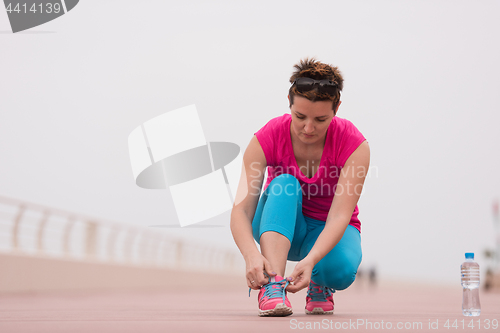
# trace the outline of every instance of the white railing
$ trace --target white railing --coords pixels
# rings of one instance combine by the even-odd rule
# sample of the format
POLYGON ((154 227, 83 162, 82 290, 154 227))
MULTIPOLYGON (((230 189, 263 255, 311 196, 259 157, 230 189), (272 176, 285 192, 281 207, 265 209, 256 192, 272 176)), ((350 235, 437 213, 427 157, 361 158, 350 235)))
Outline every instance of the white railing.
POLYGON ((238 252, 218 248, 210 245, 194 244, 181 239, 176 239, 159 230, 152 230, 147 228, 118 223, 110 222, 18 200, 0 196, 0 251, 11 253, 39 256, 49 256, 75 260, 99 261, 104 263, 162 267, 188 270, 230 272, 241 274, 244 270, 244 262, 238 252))

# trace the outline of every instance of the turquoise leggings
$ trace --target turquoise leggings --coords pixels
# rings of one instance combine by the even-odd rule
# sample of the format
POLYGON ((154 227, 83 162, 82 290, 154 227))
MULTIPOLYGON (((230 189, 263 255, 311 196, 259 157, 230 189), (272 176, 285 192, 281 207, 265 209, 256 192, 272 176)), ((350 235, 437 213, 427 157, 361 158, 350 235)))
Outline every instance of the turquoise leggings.
MULTIPOLYGON (((288 255, 288 261, 300 261, 309 253, 325 226, 325 222, 304 216, 302 212, 302 193, 300 184, 296 178, 289 174, 283 174, 273 179, 260 198, 252 224, 254 238, 260 245, 260 238, 263 233, 269 231, 277 232, 287 237, 292 242, 288 255)), ((316 264, 313 270, 311 279, 317 284, 329 287, 335 290, 344 290, 353 283, 362 258, 360 233, 355 227, 349 225, 339 243, 322 259, 316 264)))

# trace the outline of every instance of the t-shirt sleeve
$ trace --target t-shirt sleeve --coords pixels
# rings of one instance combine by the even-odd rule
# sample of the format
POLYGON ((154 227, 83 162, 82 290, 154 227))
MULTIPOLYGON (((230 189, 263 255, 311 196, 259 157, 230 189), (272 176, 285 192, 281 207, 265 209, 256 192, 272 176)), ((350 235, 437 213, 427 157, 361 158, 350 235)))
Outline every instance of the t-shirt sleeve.
POLYGON ((337 161, 339 167, 343 168, 347 160, 351 155, 360 145, 360 144, 366 140, 362 133, 349 121, 345 119, 345 127, 340 142, 340 146, 338 150, 337 161))
POLYGON ((265 125, 261 129, 254 133, 258 140, 263 150, 266 160, 268 166, 275 166, 275 152, 274 145, 276 141, 275 136, 277 135, 276 130, 276 119, 272 119, 265 125))

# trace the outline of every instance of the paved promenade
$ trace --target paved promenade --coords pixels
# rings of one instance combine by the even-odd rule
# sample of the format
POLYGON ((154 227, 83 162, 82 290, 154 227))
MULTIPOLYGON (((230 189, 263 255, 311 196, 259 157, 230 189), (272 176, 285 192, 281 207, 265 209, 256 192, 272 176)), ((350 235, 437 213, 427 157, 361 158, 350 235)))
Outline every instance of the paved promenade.
POLYGON ((280 318, 261 318, 257 316, 257 292, 253 291, 250 299, 242 278, 229 278, 225 289, 220 285, 204 286, 202 274, 197 275, 191 274, 182 285, 160 290, 144 290, 47 293, 6 294, 0 295, 0 333, 27 332, 75 332, 148 332, 219 332, 277 332, 310 331, 315 328, 319 331, 358 331, 362 332, 379 331, 436 332, 500 332, 500 293, 481 293, 482 314, 471 323, 471 319, 461 315, 461 287, 424 287, 387 284, 373 288, 360 284, 354 285, 347 290, 335 293, 335 314, 330 316, 310 316, 304 314, 305 290, 289 296, 295 313, 291 316, 280 318))

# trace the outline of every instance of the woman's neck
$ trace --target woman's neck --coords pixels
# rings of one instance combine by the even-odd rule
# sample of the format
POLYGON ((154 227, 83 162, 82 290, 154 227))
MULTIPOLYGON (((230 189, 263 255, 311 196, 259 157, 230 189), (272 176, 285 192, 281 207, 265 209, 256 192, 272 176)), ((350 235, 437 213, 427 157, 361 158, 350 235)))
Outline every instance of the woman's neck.
POLYGON ((306 144, 301 141, 293 132, 293 130, 291 130, 291 136, 292 146, 294 150, 295 153, 299 152, 307 154, 317 152, 315 151, 321 150, 321 152, 324 148, 326 140, 327 132, 325 134, 324 138, 319 140, 317 142, 310 144, 306 144))

